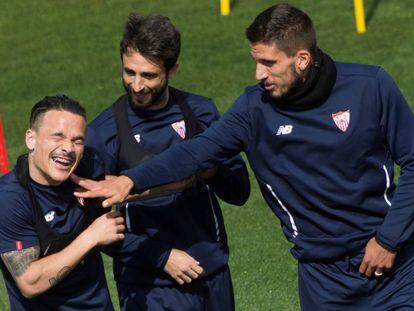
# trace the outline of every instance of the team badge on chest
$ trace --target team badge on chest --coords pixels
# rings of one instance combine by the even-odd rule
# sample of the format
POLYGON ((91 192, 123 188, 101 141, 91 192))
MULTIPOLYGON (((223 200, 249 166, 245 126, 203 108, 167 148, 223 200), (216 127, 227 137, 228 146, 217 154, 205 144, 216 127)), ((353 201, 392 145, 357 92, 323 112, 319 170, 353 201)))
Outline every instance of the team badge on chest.
POLYGON ((349 125, 350 119, 350 110, 346 110, 348 111, 342 111, 332 114, 332 117, 336 125, 341 131, 345 132, 347 129, 349 125))
POLYGON ((177 132, 182 139, 185 139, 186 132, 185 121, 183 120, 179 121, 178 121, 172 124, 171 125, 173 129, 177 132))

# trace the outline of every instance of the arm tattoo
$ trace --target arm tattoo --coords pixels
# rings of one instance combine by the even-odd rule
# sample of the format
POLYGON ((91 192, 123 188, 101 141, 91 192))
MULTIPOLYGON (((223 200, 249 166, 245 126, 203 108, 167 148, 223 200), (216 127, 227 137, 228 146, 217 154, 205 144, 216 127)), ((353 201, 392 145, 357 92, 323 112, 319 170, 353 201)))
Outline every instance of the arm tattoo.
POLYGON ((11 274, 14 278, 19 277, 24 274, 24 273, 33 261, 37 260, 39 258, 40 250, 40 246, 36 246, 18 251, 13 251, 1 254, 0 256, 11 274))
POLYGON ((65 266, 57 273, 56 277, 51 277, 53 278, 49 279, 49 282, 52 287, 58 283, 63 279, 71 272, 72 268, 73 267, 65 266))

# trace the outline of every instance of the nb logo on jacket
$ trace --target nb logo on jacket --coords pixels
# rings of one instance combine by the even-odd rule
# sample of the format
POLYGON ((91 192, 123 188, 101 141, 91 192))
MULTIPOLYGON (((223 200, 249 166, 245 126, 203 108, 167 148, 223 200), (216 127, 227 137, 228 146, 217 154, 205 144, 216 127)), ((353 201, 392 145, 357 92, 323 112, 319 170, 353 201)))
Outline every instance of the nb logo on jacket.
POLYGON ((293 129, 293 126, 291 125, 283 125, 281 126, 280 126, 278 130, 276 135, 278 136, 281 135, 286 135, 291 133, 293 129))

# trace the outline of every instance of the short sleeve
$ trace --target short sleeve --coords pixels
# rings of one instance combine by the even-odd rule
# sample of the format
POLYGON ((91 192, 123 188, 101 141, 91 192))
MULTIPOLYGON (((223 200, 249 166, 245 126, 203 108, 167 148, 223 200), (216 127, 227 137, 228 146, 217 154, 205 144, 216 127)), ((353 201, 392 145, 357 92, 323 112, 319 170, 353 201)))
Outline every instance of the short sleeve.
POLYGON ((33 215, 31 206, 25 201, 29 199, 24 194, 20 193, 0 192, 0 216, 0 253, 18 250, 21 246, 23 249, 39 245, 39 241, 33 223, 33 215))

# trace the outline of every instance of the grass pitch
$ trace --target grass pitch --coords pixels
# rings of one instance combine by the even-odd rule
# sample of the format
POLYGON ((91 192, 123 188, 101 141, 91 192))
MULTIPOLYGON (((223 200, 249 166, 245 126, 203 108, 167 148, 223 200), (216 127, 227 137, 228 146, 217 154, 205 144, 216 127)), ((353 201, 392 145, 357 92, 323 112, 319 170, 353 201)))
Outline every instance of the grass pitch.
MULTIPOLYGON (((223 18, 219 13, 219 0, 209 1, 171 0, 131 1, 100 0, 34 1, 23 0, 12 2, 3 1, 0 5, 0 108, 6 137, 10 164, 25 150, 23 140, 30 110, 34 103, 46 95, 64 93, 78 100, 86 106, 90 120, 111 103, 123 92, 120 75, 119 43, 124 21, 129 12, 166 14, 181 29, 183 42, 179 74, 170 82, 174 86, 213 98, 221 112, 225 112, 246 85, 254 84, 254 65, 250 57, 244 30, 258 13, 276 2, 267 0, 233 0, 231 15, 223 18)), ((313 18, 317 30, 319 46, 336 60, 381 65, 394 77, 409 103, 414 103, 413 75, 414 55, 413 33, 414 25, 414 11, 410 0, 389 1, 373 0, 364 0, 367 19, 367 34, 356 35, 352 1, 327 0, 311 1, 289 1, 304 10, 313 18)), ((252 177, 253 186, 251 198, 245 207, 241 208, 223 205, 231 252, 230 264, 234 283, 237 310, 299 310, 295 262, 289 253, 289 245, 282 235, 278 221, 266 206, 252 177)), ((0 281, 0 310, 8 310, 8 301, 3 282, 0 281)), ((117 300, 110 264, 110 259, 106 257, 108 279, 116 306, 117 300)))

